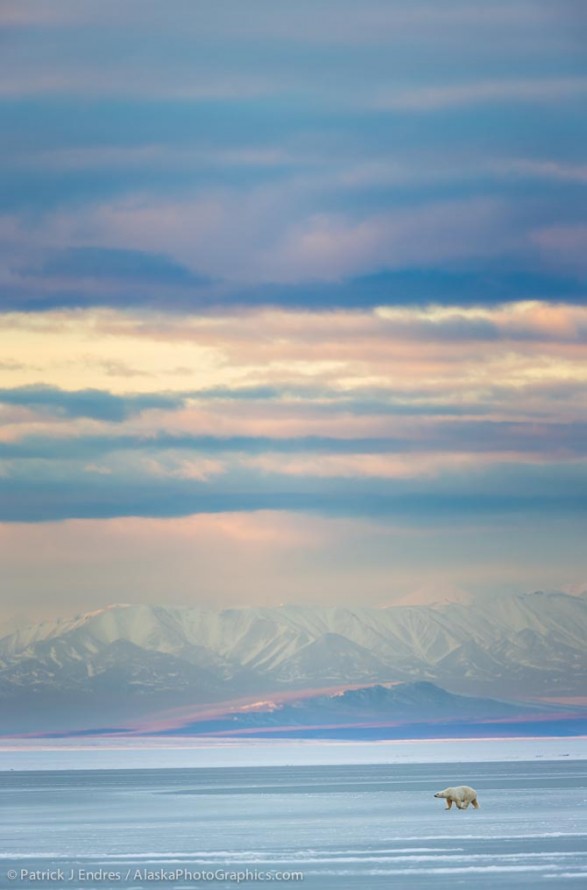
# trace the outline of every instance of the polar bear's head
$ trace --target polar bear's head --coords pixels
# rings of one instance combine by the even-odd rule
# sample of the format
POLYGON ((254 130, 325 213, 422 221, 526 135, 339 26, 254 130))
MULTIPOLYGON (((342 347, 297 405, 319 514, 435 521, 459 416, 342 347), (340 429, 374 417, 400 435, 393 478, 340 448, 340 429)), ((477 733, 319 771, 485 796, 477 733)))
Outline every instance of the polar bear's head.
POLYGON ((445 790, 435 793, 434 796, 436 798, 440 798, 445 799, 449 796, 450 789, 445 789, 445 790))

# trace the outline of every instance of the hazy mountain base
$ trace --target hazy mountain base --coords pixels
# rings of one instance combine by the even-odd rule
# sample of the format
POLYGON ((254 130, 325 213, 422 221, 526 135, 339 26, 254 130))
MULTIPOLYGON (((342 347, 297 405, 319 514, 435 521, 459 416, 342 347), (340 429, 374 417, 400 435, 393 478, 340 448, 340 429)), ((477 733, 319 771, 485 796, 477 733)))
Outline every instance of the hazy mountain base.
POLYGON ((8 711, 12 734, 26 731, 54 736, 113 735, 183 735, 232 738, 385 739, 465 737, 471 738, 544 735, 561 736, 578 735, 587 731, 587 709, 536 706, 451 694, 428 681, 384 687, 379 685, 327 695, 314 695, 282 702, 267 701, 254 705, 242 703, 228 708, 191 705, 187 708, 134 717, 124 710, 124 702, 119 702, 119 712, 109 724, 99 723, 105 712, 113 713, 109 702, 95 714, 91 709, 95 702, 86 703, 85 709, 57 711, 58 718, 48 709, 52 702, 41 698, 38 708, 16 714, 13 708, 8 711))
POLYGON ((373 686, 332 695, 317 695, 278 705, 266 703, 253 710, 249 708, 209 718, 197 718, 166 730, 166 734, 213 735, 282 738, 382 739, 450 737, 455 735, 473 737, 541 734, 546 728, 550 735, 577 735, 587 729, 587 713, 576 710, 561 715, 560 710, 451 694, 430 682, 419 682, 391 687, 373 686))

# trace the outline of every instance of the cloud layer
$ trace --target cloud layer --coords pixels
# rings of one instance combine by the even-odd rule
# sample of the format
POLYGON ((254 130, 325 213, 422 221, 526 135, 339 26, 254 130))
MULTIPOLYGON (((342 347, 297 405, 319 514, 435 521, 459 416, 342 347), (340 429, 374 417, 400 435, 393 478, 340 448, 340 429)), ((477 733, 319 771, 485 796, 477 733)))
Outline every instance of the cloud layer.
POLYGON ((177 3, 173 16, 162 15, 157 3, 101 3, 99 9, 63 1, 51 12, 33 0, 25 11, 3 10, 0 17, 6 33, 0 65, 5 139, 1 151, 0 281, 4 308, 32 311, 71 306, 153 306, 163 309, 219 311, 237 305, 357 306, 464 301, 472 305, 531 299, 583 301, 585 294, 585 104, 587 78, 580 38, 585 22, 576 4, 521 0, 471 5, 460 0, 362 3, 299 2, 289 9, 261 0, 249 2, 245 16, 234 3, 177 3))
POLYGON ((162 598, 172 586, 185 599, 274 603, 282 598, 385 601, 428 590, 470 589, 485 595, 499 588, 582 585, 587 401, 585 364, 587 220, 585 16, 573 0, 489 0, 485 2, 418 0, 324 0, 174 3, 173 14, 151 0, 91 4, 31 2, 2 7, 0 197, 0 535, 6 578, 30 613, 43 613, 43 588, 63 604, 141 597, 162 598))
POLYGON ((315 313, 267 310, 218 316, 132 314, 100 310, 6 316, 0 340, 4 362, 0 400, 3 422, 0 449, 3 521, 47 521, 72 517, 169 516, 218 511, 305 510, 331 515, 402 517, 411 523, 433 523, 448 514, 457 518, 498 513, 575 512, 583 507, 578 492, 584 478, 586 377, 583 350, 587 313, 583 307, 535 302, 490 309, 435 307, 424 309, 381 307, 373 311, 315 313))

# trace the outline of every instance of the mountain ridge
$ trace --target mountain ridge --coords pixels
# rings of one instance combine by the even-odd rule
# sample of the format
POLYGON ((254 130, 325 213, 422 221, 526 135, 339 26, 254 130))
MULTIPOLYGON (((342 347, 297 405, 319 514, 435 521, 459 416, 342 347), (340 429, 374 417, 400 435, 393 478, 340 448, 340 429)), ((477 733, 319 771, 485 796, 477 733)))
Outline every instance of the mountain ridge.
POLYGON ((116 604, 80 615, 23 628, 0 639, 0 698, 5 708, 26 712, 27 702, 54 701, 58 711, 63 713, 69 699, 95 701, 97 710, 127 704, 131 713, 169 706, 233 699, 251 694, 346 685, 431 681, 454 693, 512 698, 582 695, 587 679, 587 658, 583 641, 587 635, 587 598, 560 593, 535 592, 481 602, 389 607, 321 607, 292 605, 218 610, 195 607, 116 604))
POLYGON ((286 701, 266 701, 207 718, 182 721, 162 734, 221 735, 258 735, 306 731, 326 730, 331 734, 336 730, 362 729, 366 730, 390 728, 402 724, 414 725, 420 722, 437 725, 466 724, 470 726, 509 721, 513 723, 548 718, 548 708, 453 694, 428 681, 419 681, 411 683, 401 683, 390 687, 380 684, 327 694, 319 694, 286 701))

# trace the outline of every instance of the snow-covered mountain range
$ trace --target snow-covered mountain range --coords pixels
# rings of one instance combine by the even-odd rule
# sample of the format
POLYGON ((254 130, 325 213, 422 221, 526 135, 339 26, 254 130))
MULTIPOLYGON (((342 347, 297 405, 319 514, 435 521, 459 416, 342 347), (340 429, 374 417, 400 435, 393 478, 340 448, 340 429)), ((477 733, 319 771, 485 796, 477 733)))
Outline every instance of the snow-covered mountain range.
POLYGON ((20 630, 0 640, 0 697, 7 724, 21 729, 59 725, 68 707, 80 722, 103 721, 177 705, 224 701, 261 693, 392 682, 432 681, 455 693, 524 699, 541 696, 584 695, 587 678, 587 597, 541 592, 474 603, 380 608, 338 608, 291 606, 218 610, 140 605, 116 605, 67 620, 47 622, 20 630))

